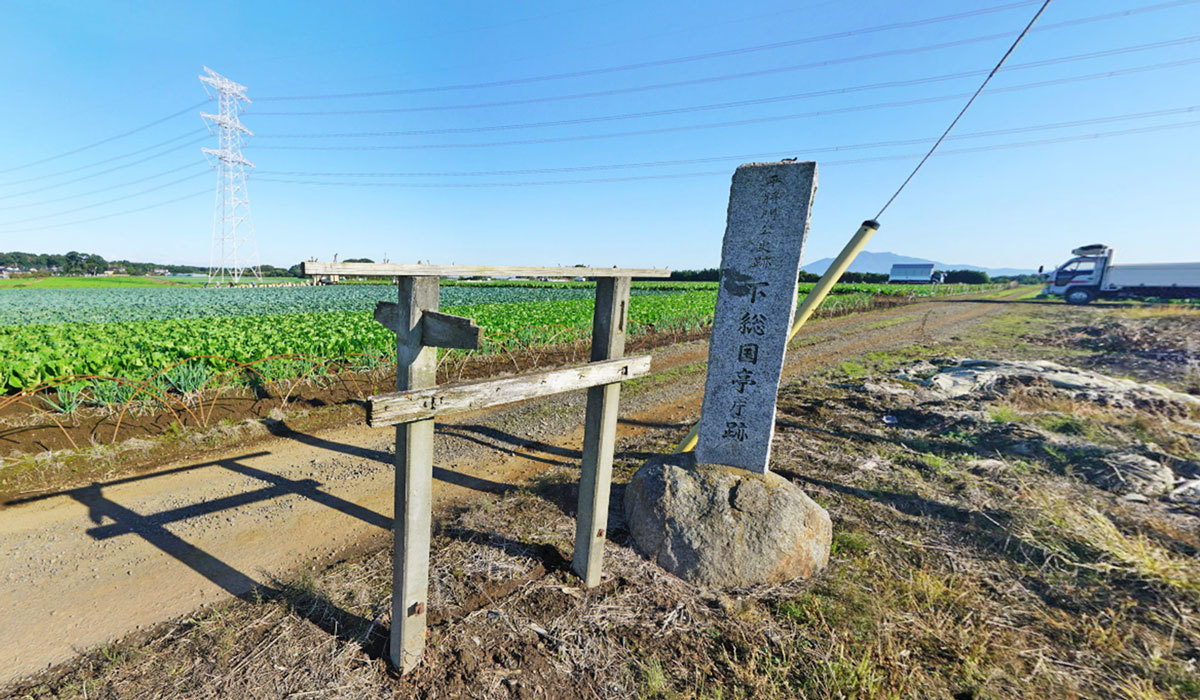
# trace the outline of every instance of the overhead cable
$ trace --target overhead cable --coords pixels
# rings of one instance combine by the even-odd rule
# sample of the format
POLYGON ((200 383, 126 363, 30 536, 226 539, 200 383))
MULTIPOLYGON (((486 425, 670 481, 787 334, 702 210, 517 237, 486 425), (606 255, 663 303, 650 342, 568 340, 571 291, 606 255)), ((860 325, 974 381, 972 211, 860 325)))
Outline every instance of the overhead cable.
POLYGON ((68 151, 19 165, 0 169, 0 173, 6 173, 30 167, 75 154, 140 132, 177 117, 193 112, 208 103, 212 99, 206 99, 200 102, 161 118, 138 127, 68 151))
MULTIPOLYGON (((707 53, 586 70, 487 82, 349 93, 257 97, 256 102, 341 99, 403 95, 500 87, 620 72, 744 54, 836 39, 847 38, 884 31, 922 26, 1010 10, 1037 4, 1037 0, 1015 2, 958 13, 801 38, 707 53)), ((1194 4, 1200 0, 1172 0, 1168 1, 1040 27, 1037 32, 1058 27, 1129 16, 1194 4)))
POLYGON ((883 206, 872 220, 878 221, 886 210, 899 195, 943 142, 979 96, 993 77, 999 72, 1004 63, 1008 59, 1044 12, 1050 4, 1051 0, 1045 0, 1025 27, 1002 56, 931 147, 883 206))
POLYGON ((182 171, 199 167, 209 170, 209 165, 201 161, 193 161, 184 165, 137 179, 85 192, 39 201, 0 207, 0 211, 33 207, 76 199, 141 183, 150 180, 156 179, 182 171))
MULTIPOLYGON (((827 67, 842 64, 951 48, 1009 37, 1012 32, 1003 32, 939 43, 871 53, 788 66, 671 82, 562 95, 547 96, 481 103, 355 110, 315 111, 256 112, 255 117, 286 116, 346 116, 453 111, 515 106, 611 96, 726 81, 780 73, 827 67)), ((1004 70, 1013 70, 1073 60, 1081 60, 1194 43, 1199 37, 1191 36, 1114 49, 1107 49, 1074 56, 1009 66, 1004 70)), ((1045 29, 1083 22, 1091 18, 1041 27, 1045 29)), ((982 75, 987 71, 976 71, 960 75, 982 75)))
POLYGON ((207 141, 207 138, 200 138, 169 149, 164 150, 141 159, 101 171, 58 183, 20 192, 0 195, 0 200, 23 196, 61 187, 97 177, 113 172, 138 165, 163 156, 192 146, 207 141))
POLYGON ((59 228, 98 221, 111 218, 140 212, 194 198, 203 195, 212 195, 211 188, 172 199, 145 206, 90 218, 73 221, 28 228, 0 231, 0 235, 29 232, 50 229, 59 228))
MULTIPOLYGON (((672 179, 720 175, 728 176, 728 169, 720 170, 654 175, 583 179, 513 182, 457 183, 363 182, 323 181, 267 177, 255 177, 256 182, 284 183, 319 186, 426 189, 457 188, 513 188, 537 186, 591 184, 649 180, 672 179)), ((1185 122, 1102 132, 1097 132, 1035 140, 939 151, 938 155, 962 154, 1055 144, 1117 136, 1140 134, 1200 126, 1200 119, 1185 122)), ((879 156, 845 160, 821 161, 821 167, 907 159, 922 156, 921 152, 913 153, 879 156)))
MULTIPOLYGON (((256 176, 381 178, 446 177, 470 177, 548 174, 661 167, 747 159, 776 158, 782 153, 804 154, 807 158, 810 154, 915 145, 933 142, 935 137, 871 142, 820 147, 804 146, 777 149, 769 152, 744 153, 696 158, 593 165, 480 171, 349 172, 256 170, 256 176)), ((948 138, 952 140, 981 138, 1112 122, 1154 118, 1200 112, 1200 105, 1024 126, 956 134, 948 138)))
MULTIPOLYGON (((616 132, 489 142, 352 146, 255 146, 260 150, 342 151, 463 149, 545 144, 639 136, 749 125, 918 105, 968 98, 972 93, 955 93, 931 97, 893 101, 798 113, 715 122, 616 132)), ((1200 58, 1191 58, 1128 68, 990 89, 987 94, 1001 94, 1029 89, 1102 79, 1178 67, 1200 63, 1200 58)), ((374 136, 413 135, 419 132, 377 132, 374 136)))
POLYGON ((208 176, 207 172, 193 174, 143 190, 103 201, 77 207, 48 214, 0 223, 0 227, 47 219, 97 207, 137 197, 167 188, 203 176, 208 176))
POLYGON ((33 182, 63 175, 70 174, 134 156, 177 141, 195 136, 202 133, 207 133, 207 129, 201 128, 143 148, 107 158, 74 168, 8 182, 0 184, 0 188, 19 184, 23 185, 33 182))
MULTIPOLYGON (((898 80, 766 97, 648 111, 532 123, 422 130, 375 132, 329 132, 261 134, 261 139, 314 138, 362 138, 387 136, 430 135, 550 127, 661 116, 750 106, 875 90, 935 83, 988 75, 987 69, 898 80)), ((1021 70, 1134 52, 1196 43, 1200 41, 1200 34, 1177 39, 1042 60, 1010 66, 1004 70, 1021 70)))

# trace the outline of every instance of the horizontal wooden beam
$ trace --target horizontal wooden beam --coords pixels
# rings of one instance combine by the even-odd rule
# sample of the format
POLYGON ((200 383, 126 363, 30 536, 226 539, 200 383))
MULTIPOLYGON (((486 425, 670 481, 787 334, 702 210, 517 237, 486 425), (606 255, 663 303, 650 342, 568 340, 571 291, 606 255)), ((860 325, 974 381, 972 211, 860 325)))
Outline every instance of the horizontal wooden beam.
POLYGON ((531 373, 491 380, 448 385, 372 396, 368 404, 368 425, 378 427, 429 419, 444 414, 480 409, 542 396, 620 382, 647 374, 650 369, 651 357, 645 355, 591 363, 576 367, 531 373))
POLYGON ((665 278, 670 276, 670 269, 643 268, 544 267, 494 266, 436 265, 375 263, 321 262, 308 261, 303 263, 303 274, 307 276, 320 276, 335 275, 344 276, 389 277, 406 276, 469 277, 473 276, 530 278, 543 277, 638 277, 665 278))
MULTIPOLYGON (((480 343, 481 329, 472 319, 423 309, 420 316, 419 328, 422 346, 473 350, 479 348, 480 343)), ((378 301, 373 319, 393 332, 407 334, 408 329, 401 326, 399 306, 396 302, 378 301)))
POLYGON ((465 349, 471 350, 478 349, 480 344, 480 328, 472 319, 428 310, 422 312, 421 320, 422 330, 422 345, 433 347, 465 349))

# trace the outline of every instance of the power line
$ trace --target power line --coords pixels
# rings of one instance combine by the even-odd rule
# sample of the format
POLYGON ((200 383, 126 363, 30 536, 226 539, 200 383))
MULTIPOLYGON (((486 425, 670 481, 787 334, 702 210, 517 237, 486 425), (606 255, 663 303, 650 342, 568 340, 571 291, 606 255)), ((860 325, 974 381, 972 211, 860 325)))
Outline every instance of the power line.
MULTIPOLYGON (((620 95, 728 81, 774 74, 827 67, 855 62, 920 53, 973 44, 1009 37, 1012 32, 1002 32, 939 43, 884 51, 780 67, 678 81, 596 91, 481 103, 355 110, 287 112, 256 112, 256 116, 345 116, 454 111, 516 106, 620 95)), ((1009 66, 1006 70, 1047 65, 1065 60, 1081 60, 1192 43, 1198 39, 1194 36, 1116 49, 1110 49, 1083 54, 1074 57, 1009 66)), ((1043 26, 1041 30, 1071 26, 1097 20, 1091 17, 1043 26)), ((985 74, 985 70, 960 75, 985 74)), ((1096 16, 1107 20, 1110 15, 1096 16)))
MULTIPOLYGON (((648 111, 532 123, 410 131, 270 134, 259 137, 269 139, 294 138, 361 138, 387 136, 430 135, 548 127, 652 117, 750 106, 899 87, 904 87, 969 78, 989 74, 985 69, 916 78, 766 97, 648 111)), ((1177 39, 1048 59, 1010 66, 1004 70, 1021 70, 1096 58, 1200 42, 1200 34, 1177 39)))
POLYGON ((70 180, 21 192, 0 195, 0 200, 9 199, 65 186, 127 168, 132 167, 189 147, 207 140, 203 137, 173 148, 164 150, 150 156, 135 161, 70 180))
POLYGON ((60 202, 79 198, 132 185, 162 177, 199 166, 207 168, 205 164, 198 162, 194 162, 134 180, 128 181, 82 193, 78 193, 57 198, 22 204, 0 207, 0 211, 6 211, 14 209, 27 208, 60 202))
POLYGON ((207 189, 176 198, 137 208, 131 209, 91 218, 36 227, 4 231, 0 231, 0 235, 15 233, 23 233, 63 227, 93 222, 148 210, 205 195, 211 194, 211 190, 207 189))
POLYGON ((873 219, 877 221, 908 184, 946 138, 982 92, 990 81, 999 71, 1004 63, 1015 50, 1050 4, 1051 0, 1045 0, 1041 6, 971 96, 925 155, 917 164, 895 192, 885 203, 878 213, 873 219))
MULTIPOLYGON (((627 64, 604 68, 469 84, 458 84, 415 88, 382 90, 352 93, 255 98, 260 102, 343 99, 403 95, 500 87, 627 71, 744 54, 886 31, 933 24, 999 12, 1037 4, 1037 0, 1016 2, 953 14, 857 29, 784 41, 660 60, 627 64)), ((1129 16, 1194 4, 1200 0, 1171 0, 1171 1, 1042 26, 1037 31, 1129 16)))
POLYGON ((201 128, 150 146, 94 162, 89 164, 61 171, 4 183, 0 183, 0 188, 18 184, 25 184, 76 172, 130 157, 187 138, 203 133, 207 133, 207 129, 201 128))
POLYGON ((107 200, 53 213, 0 223, 0 226, 7 226, 52 218, 129 199, 170 187, 208 174, 207 171, 190 175, 140 191, 107 200))
MULTIPOLYGON (((481 171, 356 172, 288 171, 258 171, 258 175, 297 177, 403 178, 422 177, 470 177, 549 174, 675 166, 735 160, 778 157, 782 153, 802 153, 806 155, 820 153, 915 145, 933 142, 935 137, 871 142, 820 147, 800 147, 782 148, 767 152, 745 153, 684 159, 578 166, 481 171)), ((1194 113, 1200 110, 1200 104, 1192 106, 1126 114, 966 133, 950 136, 949 140, 980 138, 1070 127, 1194 113)))
MULTIPOLYGON (((673 179, 720 175, 728 175, 728 169, 685 173, 604 178, 518 182, 454 183, 366 182, 338 182, 262 177, 256 178, 256 182, 268 182, 320 186, 427 189, 492 188, 510 188, 557 185, 593 184, 650 180, 673 179)), ((1167 130, 1200 126, 1200 119, 1186 122, 1110 131, 1097 132, 1035 140, 939 151, 939 155, 961 154, 1063 143, 1117 136, 1150 133, 1167 130)), ((913 153, 821 162, 821 167, 907 159, 923 155, 919 153, 913 153)), ((778 150, 770 155, 779 155, 778 150)))
POLYGON ((1007 33, 987 35, 937 44, 885 51, 782 67, 663 83, 580 93, 482 103, 356 110, 285 112, 256 112, 256 116, 345 116, 467 110, 514 106, 620 95, 733 80, 779 73, 819 68, 885 57, 904 55, 955 47, 1006 37, 1007 33))
POLYGON ((0 170, 0 173, 6 173, 30 167, 78 153, 145 130, 179 116, 190 113, 206 104, 211 100, 207 99, 161 118, 128 131, 117 134, 78 148, 34 161, 0 170))
MULTIPOLYGON (((672 160, 562 167, 480 171, 367 172, 279 171, 258 171, 261 176, 276 177, 406 178, 425 177, 467 177, 527 175, 651 168, 749 159, 778 157, 782 153, 803 153, 807 156, 812 154, 916 145, 933 142, 934 138, 921 138, 848 144, 821 147, 801 146, 777 149, 767 152, 745 153, 672 160)), ((1200 112, 1200 104, 1145 112, 1131 113, 966 133, 950 136, 949 140, 972 139, 1123 121, 1148 119, 1200 112)), ((76 199, 205 166, 199 163, 190 163, 149 176, 90 191, 52 199, 0 208, 1 211, 38 206, 76 199)), ((126 197, 133 197, 154 190, 147 190, 126 197)), ((97 204, 112 203, 116 199, 97 204)))
MULTIPOLYGON (((967 98, 971 93, 956 93, 932 97, 893 101, 825 110, 707 123, 593 134, 473 143, 413 144, 395 145, 342 146, 256 146, 261 150, 330 151, 418 150, 483 148, 558 143, 649 135, 749 125, 917 105, 967 98)), ((988 94, 1008 93, 1027 89, 1109 78, 1200 63, 1200 58, 1192 58, 1070 77, 991 89, 988 94)), ((379 132, 379 136, 399 135, 406 132, 379 132)))
MULTIPOLYGON (((488 188, 610 183, 632 181, 672 179, 712 176, 728 176, 728 169, 698 172, 626 177, 511 183, 344 183, 278 179, 274 178, 256 178, 257 181, 326 186, 431 188, 488 188)), ((1200 120, 1145 127, 1092 133, 1035 140, 938 151, 935 155, 940 156, 956 155, 1046 145, 1127 135, 1143 134, 1173 129, 1200 127, 1200 120)), ((139 212, 208 194, 209 190, 203 190, 180 197, 137 208, 85 219, 37 227, 5 231, 0 231, 0 235, 12 233, 20 233, 71 226, 139 212)), ((822 167, 839 166, 913 158, 922 153, 911 153, 822 162, 822 167)), ((1190 112, 1197 108, 1185 108, 1190 112)))

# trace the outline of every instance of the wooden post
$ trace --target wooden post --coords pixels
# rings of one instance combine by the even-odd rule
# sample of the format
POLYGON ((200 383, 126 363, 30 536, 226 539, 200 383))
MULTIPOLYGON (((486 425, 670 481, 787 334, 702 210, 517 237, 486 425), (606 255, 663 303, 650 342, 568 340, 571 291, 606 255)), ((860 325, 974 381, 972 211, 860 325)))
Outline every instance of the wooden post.
MULTIPOLYGON (((419 661, 425 644, 431 521, 434 420, 430 418, 396 426, 393 586, 389 657, 393 665, 403 673, 412 670, 419 661)), ((422 311, 437 311, 439 296, 439 278, 431 276, 399 278, 399 298, 395 316, 397 339, 397 391, 433 387, 436 382, 436 348, 425 346, 422 341, 422 311)))
MULTIPOLYGON (((591 387, 588 391, 577 517, 577 525, 572 570, 583 579, 586 588, 600 584, 607 520, 612 464, 615 443, 620 383, 591 387)), ((624 352, 631 281, 630 277, 612 277, 597 279, 591 357, 592 362, 620 358, 624 352)))

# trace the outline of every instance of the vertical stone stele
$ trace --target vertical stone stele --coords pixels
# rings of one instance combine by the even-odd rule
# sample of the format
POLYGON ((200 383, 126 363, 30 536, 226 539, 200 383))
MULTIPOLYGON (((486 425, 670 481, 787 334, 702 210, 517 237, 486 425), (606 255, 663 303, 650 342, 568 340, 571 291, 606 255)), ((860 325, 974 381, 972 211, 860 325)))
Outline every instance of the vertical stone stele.
POLYGON ((742 468, 757 473, 767 473, 774 427, 776 400, 788 335, 797 300, 797 281, 817 180, 817 170, 814 161, 742 164, 733 175, 720 267, 720 283, 709 352, 708 369, 696 450, 696 461, 742 468))
POLYGON ((724 588, 785 581, 814 575, 828 564, 832 527, 828 513, 788 479, 768 472, 777 396, 788 336, 797 301, 797 280, 816 184, 816 164, 810 161, 742 164, 733 176, 720 270, 721 276, 710 347, 707 377, 696 452, 659 456, 648 461, 637 472, 625 490, 625 515, 637 549, 669 572, 699 585, 724 588))

